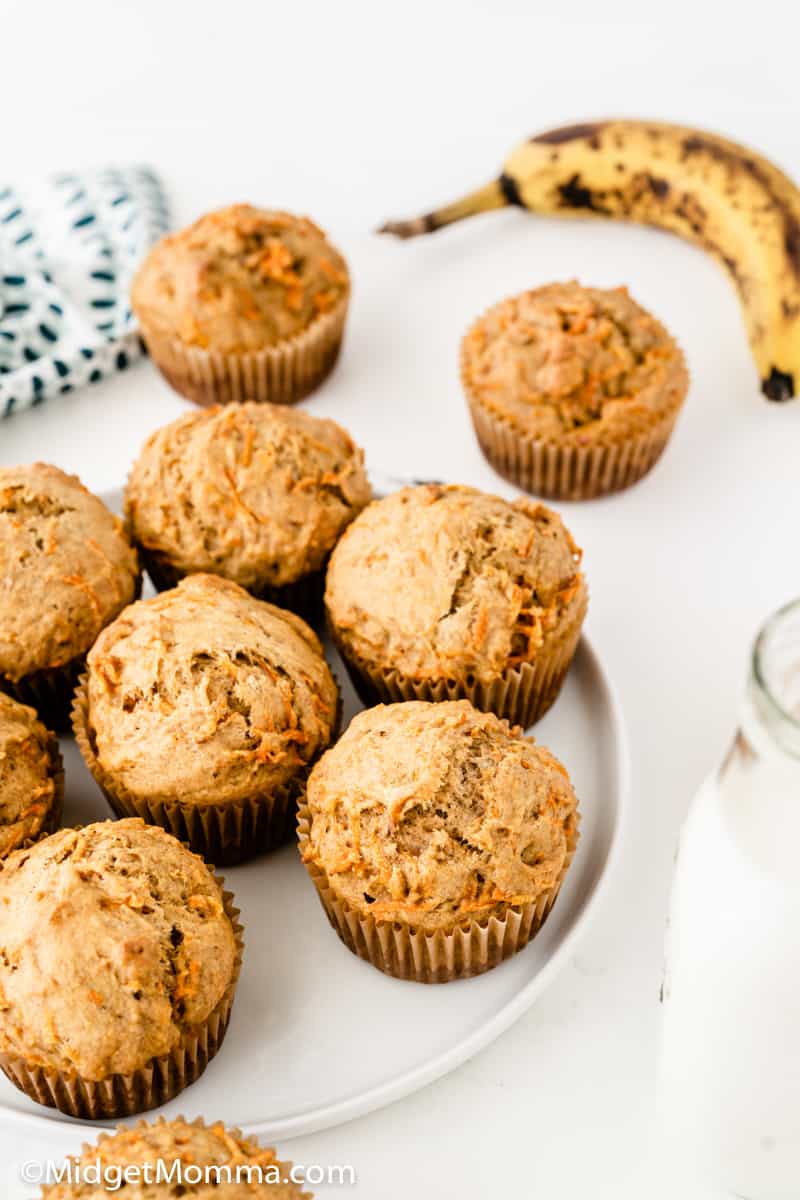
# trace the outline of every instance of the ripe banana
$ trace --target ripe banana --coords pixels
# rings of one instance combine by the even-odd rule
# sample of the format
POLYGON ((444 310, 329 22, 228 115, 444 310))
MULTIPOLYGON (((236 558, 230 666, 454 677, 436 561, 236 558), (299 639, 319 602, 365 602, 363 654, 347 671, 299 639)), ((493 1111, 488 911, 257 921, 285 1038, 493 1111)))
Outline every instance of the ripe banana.
POLYGON ((498 179, 456 202, 412 220, 388 222, 381 231, 405 238, 427 233, 474 214, 516 204, 534 213, 564 216, 596 216, 630 220, 671 230, 708 251, 726 267, 739 293, 749 340, 766 397, 775 401, 789 400, 800 386, 800 190, 783 172, 763 157, 735 143, 706 132, 668 124, 629 120, 613 120, 562 127, 533 137, 511 153, 498 179))

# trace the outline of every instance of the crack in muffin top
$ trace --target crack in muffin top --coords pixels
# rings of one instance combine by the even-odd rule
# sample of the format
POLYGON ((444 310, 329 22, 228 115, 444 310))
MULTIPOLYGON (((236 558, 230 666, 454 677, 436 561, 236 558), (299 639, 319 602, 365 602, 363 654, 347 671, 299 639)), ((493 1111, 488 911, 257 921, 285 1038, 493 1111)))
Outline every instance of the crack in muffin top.
POLYGON ((552 284, 514 296, 494 306, 470 328, 462 343, 462 374, 467 390, 485 407, 529 435, 561 441, 587 442, 596 438, 627 435, 652 428, 653 420, 681 404, 689 382, 683 354, 663 325, 632 299, 626 288, 609 289, 585 288, 573 281, 552 284))
POLYGON ((38 837, 57 800, 56 776, 60 768, 57 743, 54 735, 43 725, 34 709, 20 703, 0 692, 0 859, 4 857, 27 841, 38 837))
POLYGON ((246 403, 188 413, 151 435, 132 469, 126 493, 126 515, 134 540, 145 549, 165 557, 179 572, 211 571, 256 591, 269 586, 282 586, 320 568, 345 527, 372 498, 363 463, 363 454, 339 424, 294 409, 263 403, 246 403))
MULTIPOLYGON (((98 1161, 106 1168, 142 1167, 162 1162, 169 1168, 177 1162, 186 1167, 229 1167, 231 1179, 222 1171, 217 1182, 212 1172, 210 1182, 183 1185, 176 1179, 170 1182, 129 1182, 123 1191, 128 1200, 174 1200, 187 1194, 186 1185, 191 1186, 191 1196, 196 1200, 251 1200, 257 1194, 268 1200, 312 1200, 312 1196, 290 1180, 291 1164, 278 1160, 275 1149, 262 1147, 255 1139, 244 1137, 239 1130, 226 1128, 221 1121, 207 1125, 200 1118, 191 1123, 180 1117, 169 1121, 161 1118, 151 1124, 143 1120, 133 1127, 121 1127, 115 1133, 101 1135, 96 1145, 86 1146, 81 1154, 72 1158, 72 1162, 83 1167, 98 1161), (252 1182, 247 1181, 245 1168, 253 1169, 252 1182), (243 1169, 241 1182, 236 1179, 237 1168, 243 1169), (282 1182, 271 1182, 276 1175, 282 1182)), ((107 1200, 108 1194, 102 1184, 81 1180, 57 1184, 44 1188, 46 1200, 107 1200)))
POLYGON ((237 204, 207 214, 182 231, 164 237, 152 248, 133 282, 132 305, 139 319, 148 327, 188 345, 230 354, 260 351, 299 334, 321 316, 335 308, 349 294, 349 277, 345 261, 311 220, 279 211, 265 210, 246 204, 237 204))
POLYGON ((133 599, 139 576, 137 555, 127 539, 121 522, 73 476, 47 464, 37 463, 29 466, 0 468, 0 569, 4 583, 0 591, 0 672, 13 682, 38 670, 57 668, 86 652, 100 631, 133 599))
POLYGON ((192 575, 171 590, 131 606, 101 635, 88 657, 88 729, 101 770, 138 798, 159 797, 198 804, 237 801, 280 787, 299 775, 328 743, 337 717, 338 691, 315 634, 298 616, 252 597, 234 583, 211 575, 192 575))
POLYGON ((431 930, 452 925, 454 917, 482 917, 501 905, 516 905, 535 900, 558 881, 577 832, 577 801, 565 767, 548 751, 491 713, 478 712, 467 700, 432 703, 414 701, 376 707, 358 714, 337 744, 322 757, 309 778, 307 801, 312 820, 303 858, 324 868, 334 892, 362 913, 367 910, 376 920, 399 920, 431 930))
POLYGON ((128 1074, 177 1046, 184 1032, 205 1022, 232 982, 236 958, 234 930, 224 908, 221 890, 204 862, 162 829, 131 819, 62 830, 26 849, 17 850, 0 865, 0 1050, 21 1056, 27 1062, 78 1074, 95 1081, 117 1072, 128 1074))
POLYGON ((580 553, 559 516, 543 505, 521 498, 512 503, 471 488, 428 484, 406 489, 370 504, 348 528, 332 554, 327 576, 326 603, 333 630, 344 646, 378 669, 395 669, 412 678, 495 679, 507 669, 532 661, 544 642, 585 599, 585 584, 579 568, 580 553))

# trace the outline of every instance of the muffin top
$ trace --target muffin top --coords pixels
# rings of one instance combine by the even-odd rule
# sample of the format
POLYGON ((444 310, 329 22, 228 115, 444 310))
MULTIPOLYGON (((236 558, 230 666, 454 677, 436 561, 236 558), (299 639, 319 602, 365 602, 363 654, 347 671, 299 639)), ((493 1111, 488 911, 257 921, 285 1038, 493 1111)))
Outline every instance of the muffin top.
POLYGON ((683 354, 665 328, 622 288, 607 290, 582 287, 575 281, 547 285, 503 301, 492 308, 469 330, 462 345, 462 374, 467 390, 487 408, 530 436, 583 443, 611 436, 623 436, 651 428, 653 420, 681 404, 689 382, 683 354))
MULTIPOLYGON (((101 1135, 96 1145, 86 1146, 81 1155, 73 1158, 72 1163, 82 1167, 99 1162, 109 1184, 116 1187, 114 1172, 124 1173, 127 1168, 142 1168, 139 1179, 129 1172, 124 1190, 125 1200, 169 1200, 189 1194, 196 1200, 250 1200, 261 1194, 272 1200, 311 1200, 311 1196, 297 1184, 289 1182, 291 1165, 278 1160, 274 1150, 261 1147, 254 1139, 243 1137, 237 1129, 228 1129, 220 1122, 208 1125, 199 1119, 191 1123, 182 1118, 167 1121, 162 1118, 153 1123, 139 1122, 135 1127, 120 1127, 115 1133, 101 1135), (195 1183, 187 1168, 200 1168, 201 1180, 195 1183), (157 1180, 156 1165, 164 1163, 161 1182, 157 1180), (171 1183, 163 1179, 164 1172, 176 1175, 171 1183), (224 1168, 219 1174, 205 1169, 214 1167, 224 1168), (186 1172, 182 1180, 176 1174, 186 1172)), ((109 1192, 100 1183, 86 1182, 81 1178, 80 1182, 68 1182, 44 1187, 43 1194, 48 1200, 107 1200, 109 1192)))
POLYGON ((20 703, 0 692, 0 859, 26 842, 39 837, 48 817, 59 800, 61 764, 56 739, 40 721, 34 709, 20 703))
POLYGON ((418 678, 490 679, 533 659, 546 638, 576 606, 585 603, 585 585, 579 568, 580 554, 562 520, 545 506, 522 498, 512 503, 467 487, 426 485, 404 489, 368 506, 344 534, 332 555, 327 577, 326 604, 337 638, 368 663, 418 678))
POLYGON ((88 696, 91 737, 101 770, 138 798, 158 797, 199 804, 235 801, 276 788, 296 778, 328 743, 337 717, 338 691, 315 634, 298 616, 254 598, 235 584, 212 575, 190 575, 178 587, 129 607, 100 637, 89 655, 88 696))
POLYGON ((151 435, 132 471, 126 494, 126 513, 135 542, 150 551, 165 556, 180 572, 210 571, 254 590, 287 584, 320 567, 348 523, 372 498, 361 451, 337 423, 291 408, 263 403, 246 403, 190 412, 151 435))
POLYGON ((0 866, 0 1051, 22 1056, 27 1062, 100 1080, 113 1073, 131 1073, 153 1058, 168 1053, 188 1030, 205 1022, 233 981, 237 953, 232 922, 224 910, 221 889, 205 864, 163 829, 132 819, 61 830, 31 847, 15 851, 0 866))
POLYGON ((184 230, 161 239, 149 253, 133 282, 132 306, 145 328, 167 337, 177 337, 183 344, 230 354, 258 351, 298 335, 345 298, 350 290, 346 262, 313 221, 286 213, 237 204, 209 213, 184 230))
POLYGON ((14 682, 37 670, 60 667, 89 648, 102 628, 133 599, 138 579, 138 559, 126 536, 121 523, 77 478, 49 465, 37 463, 30 466, 0 468, 0 572, 3 582, 0 592, 0 673, 14 682))
POLYGON ((306 796, 312 819, 303 857, 323 867, 335 892, 362 913, 366 908, 377 920, 400 920, 429 929, 450 925, 461 916, 483 916, 500 904, 520 904, 535 900, 558 881, 577 836, 577 802, 565 768, 550 753, 492 714, 480 712, 466 700, 436 703, 409 702, 377 707, 358 713, 339 742, 314 766, 306 796))

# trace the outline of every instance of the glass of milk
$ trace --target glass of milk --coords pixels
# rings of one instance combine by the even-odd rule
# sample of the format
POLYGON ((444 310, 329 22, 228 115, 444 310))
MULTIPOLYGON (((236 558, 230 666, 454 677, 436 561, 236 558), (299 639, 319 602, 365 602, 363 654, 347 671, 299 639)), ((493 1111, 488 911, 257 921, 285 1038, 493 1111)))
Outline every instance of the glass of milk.
POLYGON ((800 1195, 800 599, 772 616, 756 640, 739 730, 721 767, 706 781, 695 798, 682 831, 676 865, 666 951, 661 1072, 664 1123, 678 1157, 720 1193, 755 1200, 797 1200, 800 1195))

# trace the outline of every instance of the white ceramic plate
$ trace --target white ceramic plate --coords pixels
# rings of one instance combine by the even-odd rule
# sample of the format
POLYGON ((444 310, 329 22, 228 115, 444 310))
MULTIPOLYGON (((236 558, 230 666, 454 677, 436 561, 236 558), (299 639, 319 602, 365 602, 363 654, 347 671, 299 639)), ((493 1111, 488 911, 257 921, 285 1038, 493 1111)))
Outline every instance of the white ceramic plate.
MULTIPOLYGON (((242 911, 246 942, 243 972, 225 1045, 200 1080, 162 1110, 167 1115, 217 1119, 224 1108, 225 1122, 277 1141, 336 1125, 396 1100, 454 1069, 503 1032, 533 1003, 571 955, 600 899, 619 853, 626 803, 628 767, 625 732, 619 706, 598 654, 584 636, 558 704, 537 727, 535 735, 567 764, 582 806, 581 842, 565 885, 543 931, 524 951, 483 977, 436 987, 392 980, 349 953, 331 929, 293 845, 225 873, 242 911)), ((63 741, 66 775, 65 825, 107 818, 110 812, 70 738, 63 741)), ((0 1111, 9 1121, 42 1129, 74 1123, 54 1110, 37 1107, 0 1075, 0 1111)), ((361 707, 332 648, 330 659, 344 690, 345 722, 361 707)))

